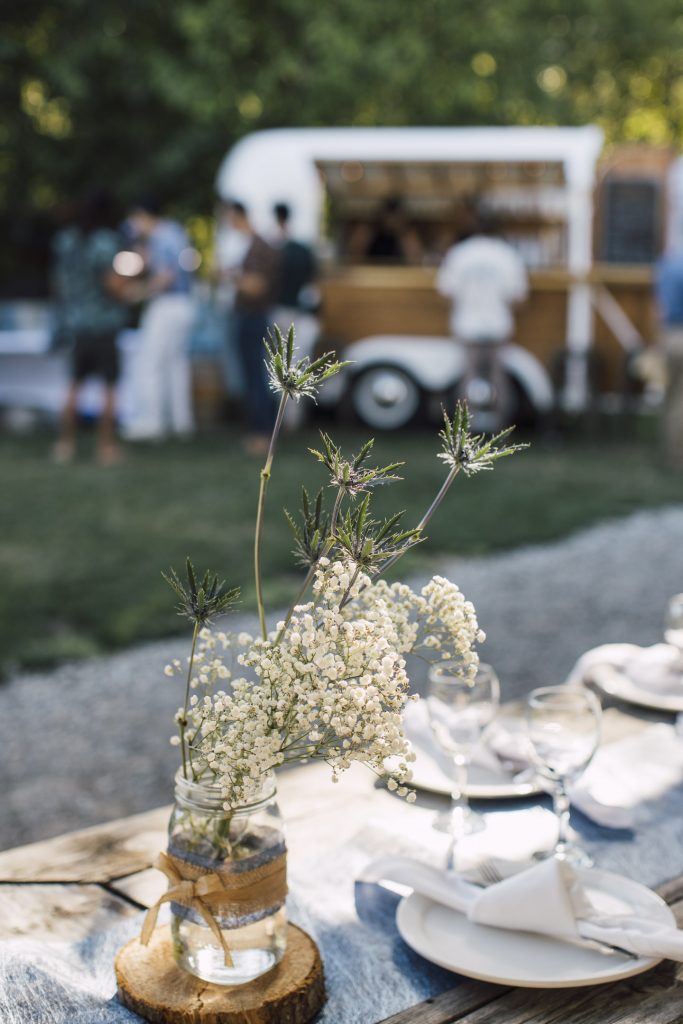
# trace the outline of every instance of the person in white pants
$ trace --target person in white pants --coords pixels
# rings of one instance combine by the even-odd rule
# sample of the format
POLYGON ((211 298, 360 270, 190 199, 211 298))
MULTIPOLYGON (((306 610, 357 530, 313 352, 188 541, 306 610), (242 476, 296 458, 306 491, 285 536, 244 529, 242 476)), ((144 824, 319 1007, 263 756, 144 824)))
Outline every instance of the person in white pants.
POLYGON ((135 412, 123 435, 128 440, 160 440, 170 432, 178 436, 187 437, 193 433, 195 425, 192 404, 192 384, 188 344, 194 318, 194 304, 191 294, 191 266, 194 253, 186 234, 179 224, 161 217, 157 203, 150 199, 141 199, 128 217, 133 232, 147 245, 147 264, 150 276, 141 286, 140 297, 148 300, 140 324, 140 345, 134 365, 133 389, 135 396, 135 412))
POLYGON ((190 296, 177 293, 160 295, 149 302, 141 319, 140 328, 141 343, 135 365, 138 416, 131 424, 125 434, 127 439, 161 439, 170 431, 176 435, 189 436, 194 430, 194 419, 191 394, 191 369, 187 349, 187 344, 194 318, 194 306, 190 296))

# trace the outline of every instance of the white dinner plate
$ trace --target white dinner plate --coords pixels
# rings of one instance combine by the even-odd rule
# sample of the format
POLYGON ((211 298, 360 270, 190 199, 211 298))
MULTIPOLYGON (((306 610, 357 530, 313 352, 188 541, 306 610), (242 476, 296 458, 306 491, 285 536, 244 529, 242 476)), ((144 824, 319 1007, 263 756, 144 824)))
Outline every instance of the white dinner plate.
POLYGON ((667 711, 675 713, 683 712, 683 677, 679 688, 669 690, 655 691, 638 686, 623 670, 614 666, 602 665, 592 670, 591 679, 604 693, 626 702, 647 708, 667 711))
MULTIPOLYGON (((516 780, 514 775, 503 771, 498 771, 473 764, 469 769, 466 793, 469 799, 501 799, 530 796, 544 791, 536 776, 527 772, 521 773, 521 777, 516 780)), ((410 785, 418 789, 442 795, 450 795, 452 788, 452 781, 440 765, 435 761, 416 750, 416 760, 411 766, 413 773, 410 785)))
MULTIPOLYGON (((638 974, 660 963, 659 958, 640 958, 636 960, 617 954, 608 955, 547 937, 525 932, 501 929, 472 923, 462 914, 414 893, 401 901, 397 910, 396 922, 400 935, 413 950, 436 965, 474 979, 511 986, 535 988, 560 988, 603 984, 638 974)), ((607 913, 643 913, 675 928, 675 919, 669 907, 650 889, 625 877, 608 872, 592 869, 578 872, 596 904, 607 913)))
MULTIPOLYGON (((426 703, 422 700, 409 706, 404 715, 404 723, 407 736, 411 743, 416 759, 411 766, 412 770, 411 786, 425 791, 442 795, 450 795, 453 787, 450 760, 437 746, 429 726, 426 703)), ((506 770, 503 766, 495 767, 496 758, 491 757, 491 767, 473 763, 469 768, 466 795, 473 799, 499 799, 523 797, 543 792, 543 788, 531 770, 520 771, 506 770)), ((498 721, 498 728, 502 724, 509 735, 513 735, 524 728, 523 720, 517 718, 504 717, 498 721)))

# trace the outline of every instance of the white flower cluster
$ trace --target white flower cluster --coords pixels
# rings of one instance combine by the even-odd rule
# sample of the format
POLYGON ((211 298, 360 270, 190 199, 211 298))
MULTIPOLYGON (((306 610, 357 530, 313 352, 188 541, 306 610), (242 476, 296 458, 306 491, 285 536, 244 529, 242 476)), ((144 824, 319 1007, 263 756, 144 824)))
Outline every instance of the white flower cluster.
POLYGON ((394 626, 401 653, 418 653, 428 661, 441 660, 456 660, 462 663, 464 671, 475 673, 479 658, 474 645, 485 641, 485 635, 478 625, 475 608, 464 596, 456 585, 443 576, 435 576, 417 594, 406 584, 398 582, 391 584, 381 580, 361 590, 354 613, 360 608, 369 619, 379 610, 380 614, 389 616, 394 626))
MULTIPOLYGON (((419 648, 443 658, 458 656, 466 666, 476 666, 477 657, 472 645, 481 638, 473 608, 451 582, 437 576, 417 594, 404 584, 374 583, 354 565, 322 558, 314 578, 313 601, 296 607, 286 629, 282 622, 266 641, 242 633, 237 637, 238 663, 245 671, 236 678, 224 662, 231 653, 231 640, 226 634, 201 631, 192 686, 204 692, 191 698, 187 725, 192 769, 203 778, 208 772, 222 788, 227 807, 250 802, 260 790, 263 774, 282 764, 315 759, 329 763, 334 780, 355 761, 361 761, 382 776, 387 776, 386 761, 391 758, 390 788, 411 801, 414 797, 407 787, 413 756, 403 731, 402 712, 410 696, 404 655, 419 648), (222 680, 229 680, 229 690, 217 689, 222 680)), ((165 670, 173 675, 181 669, 177 662, 165 670)))

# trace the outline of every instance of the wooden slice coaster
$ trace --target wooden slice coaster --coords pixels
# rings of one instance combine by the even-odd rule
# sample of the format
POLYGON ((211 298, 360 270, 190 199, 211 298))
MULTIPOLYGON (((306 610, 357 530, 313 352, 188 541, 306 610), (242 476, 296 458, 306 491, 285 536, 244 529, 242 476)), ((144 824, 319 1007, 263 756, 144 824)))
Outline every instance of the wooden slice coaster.
POLYGON ((155 929, 148 946, 143 947, 137 937, 119 951, 115 964, 119 999, 125 1006, 153 1024, 307 1024, 321 1008, 326 998, 322 963, 317 946, 303 930, 289 924, 286 953, 282 961, 267 974, 245 985, 230 988, 207 983, 182 970, 174 960, 169 926, 161 926, 155 929))

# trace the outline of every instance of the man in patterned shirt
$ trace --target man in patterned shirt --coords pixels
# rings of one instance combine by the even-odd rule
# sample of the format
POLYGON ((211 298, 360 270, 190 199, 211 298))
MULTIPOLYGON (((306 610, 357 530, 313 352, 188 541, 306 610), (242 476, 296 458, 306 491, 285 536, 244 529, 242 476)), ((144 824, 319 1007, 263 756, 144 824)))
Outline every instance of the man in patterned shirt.
POLYGON ((115 435, 115 390, 119 372, 117 334, 126 324, 127 314, 124 304, 126 281, 114 271, 114 259, 121 246, 120 237, 114 228, 113 201, 105 191, 94 190, 82 202, 77 224, 58 233, 55 238, 53 280, 60 331, 70 341, 72 352, 71 381, 61 419, 59 439, 54 450, 55 461, 63 463, 73 460, 76 448, 78 394, 85 379, 91 375, 104 381, 104 402, 99 424, 97 446, 98 460, 105 465, 120 461, 120 452, 115 435))

